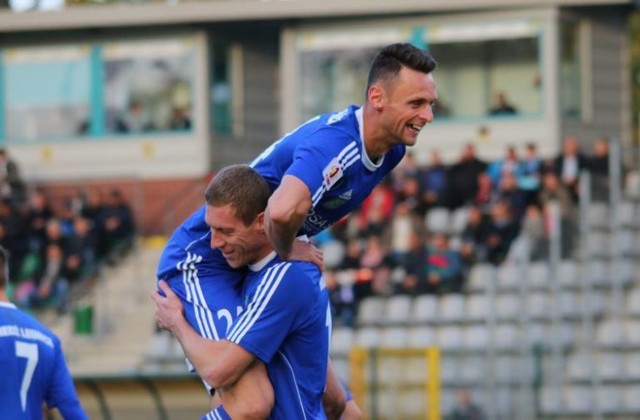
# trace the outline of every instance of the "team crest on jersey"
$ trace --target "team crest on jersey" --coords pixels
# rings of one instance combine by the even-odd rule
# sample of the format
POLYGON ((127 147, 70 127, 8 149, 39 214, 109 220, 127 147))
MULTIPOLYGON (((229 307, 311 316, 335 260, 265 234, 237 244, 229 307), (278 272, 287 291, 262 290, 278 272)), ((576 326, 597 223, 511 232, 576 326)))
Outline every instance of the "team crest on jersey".
POLYGON ((334 158, 325 168, 323 171, 323 177, 324 183, 327 189, 328 190, 338 182, 343 176, 343 172, 339 162, 337 158, 334 158))

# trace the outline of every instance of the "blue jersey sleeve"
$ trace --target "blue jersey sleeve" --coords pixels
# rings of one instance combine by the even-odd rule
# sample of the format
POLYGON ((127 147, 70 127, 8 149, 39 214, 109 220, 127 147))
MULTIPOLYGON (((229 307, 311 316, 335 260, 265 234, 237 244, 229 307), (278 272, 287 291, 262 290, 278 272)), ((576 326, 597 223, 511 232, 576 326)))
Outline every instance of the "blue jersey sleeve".
POLYGON ((317 203, 325 192, 343 178, 344 170, 348 167, 349 160, 360 156, 358 143, 349 134, 338 128, 330 127, 326 127, 316 132, 295 150, 293 162, 284 174, 295 176, 307 185, 311 194, 313 202, 317 203))
POLYGON ((55 368, 52 374, 51 382, 46 399, 47 406, 50 408, 57 407, 64 419, 79 419, 77 420, 89 419, 81 406, 76 393, 73 381, 70 374, 61 349, 59 341, 56 341, 55 352, 55 368))
POLYGON ((289 262, 282 262, 272 267, 264 273, 257 288, 246 309, 233 325, 227 339, 243 347, 264 362, 268 363, 281 346, 290 331, 295 328, 301 319, 298 315, 308 306, 307 302, 311 296, 311 283, 299 278, 306 275, 289 262))

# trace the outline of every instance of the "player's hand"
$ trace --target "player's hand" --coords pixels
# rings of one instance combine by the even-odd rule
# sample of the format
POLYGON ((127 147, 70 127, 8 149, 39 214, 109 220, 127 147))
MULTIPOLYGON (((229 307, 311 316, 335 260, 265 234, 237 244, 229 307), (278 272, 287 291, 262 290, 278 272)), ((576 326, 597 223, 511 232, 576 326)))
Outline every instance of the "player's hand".
POLYGON ((320 249, 308 242, 301 240, 297 239, 293 241, 290 256, 286 259, 291 260, 306 261, 314 264, 320 268, 321 271, 325 269, 324 265, 323 253, 320 249))
POLYGON ((166 329, 174 333, 181 322, 184 322, 183 311, 183 306, 180 300, 177 296, 171 289, 165 281, 161 280, 157 284, 161 292, 154 290, 151 294, 151 299, 156 303, 156 309, 154 314, 156 322, 160 328, 166 329))

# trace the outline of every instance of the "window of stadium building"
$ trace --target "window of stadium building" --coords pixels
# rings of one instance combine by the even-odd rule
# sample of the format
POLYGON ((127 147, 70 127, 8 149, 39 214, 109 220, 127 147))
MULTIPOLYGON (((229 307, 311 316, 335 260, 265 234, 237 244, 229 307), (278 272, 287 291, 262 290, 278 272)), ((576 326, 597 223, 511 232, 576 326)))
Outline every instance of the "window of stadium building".
POLYGON ((107 134, 137 135, 154 132, 162 132, 190 130, 192 126, 193 90, 195 62, 195 46, 193 41, 188 39, 170 39, 172 40, 110 43, 104 47, 103 55, 105 88, 104 92, 105 114, 104 125, 107 134))
POLYGON ((378 28, 374 31, 369 30, 347 31, 332 30, 303 32, 297 39, 301 121, 320 113, 342 108, 351 103, 363 103, 368 68, 376 52, 387 43, 408 41, 428 48, 439 64, 435 73, 439 99, 434 111, 439 119, 456 121, 495 118, 539 117, 542 112, 541 106, 540 29, 539 24, 530 20, 518 20, 511 22, 495 22, 417 27, 411 28, 378 28))
POLYGON ((77 135, 90 114, 90 67, 90 46, 57 46, 56 47, 7 49, 3 51, 1 63, 4 75, 2 85, 4 113, 5 138, 7 142, 34 142, 42 139, 65 138, 77 135))
POLYGON ((582 78, 580 62, 580 25, 574 21, 564 21, 560 27, 560 72, 561 106, 562 112, 565 117, 576 118, 582 118, 582 94, 581 90, 582 78))

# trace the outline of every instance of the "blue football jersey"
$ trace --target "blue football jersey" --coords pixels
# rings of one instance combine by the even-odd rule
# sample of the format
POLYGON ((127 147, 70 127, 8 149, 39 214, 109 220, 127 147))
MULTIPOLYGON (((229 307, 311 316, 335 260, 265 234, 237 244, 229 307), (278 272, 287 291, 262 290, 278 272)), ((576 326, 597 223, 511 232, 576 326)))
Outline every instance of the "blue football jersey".
POLYGON ((186 220, 169 238, 158 263, 157 278, 166 281, 172 289, 180 298, 185 309, 185 317, 192 327, 203 337, 216 340, 224 338, 229 327, 242 309, 241 284, 245 271, 232 269, 227 263, 220 251, 212 249, 210 245, 210 230, 204 221, 205 207, 203 206, 186 220))
POLYGON ((274 391, 275 402, 271 417, 275 419, 325 419, 321 400, 325 386, 331 331, 331 318, 328 294, 320 270, 310 262, 282 261, 274 252, 257 265, 251 267, 244 284, 246 307, 229 332, 227 339, 241 346, 265 363, 274 391))
POLYGON ((293 175, 306 184, 312 196, 312 208, 307 216, 300 233, 312 236, 332 225, 361 204, 374 188, 401 160, 405 153, 405 145, 396 145, 376 163, 372 162, 365 152, 362 137, 362 109, 355 106, 351 106, 340 112, 324 114, 308 121, 273 144, 254 160, 251 164, 268 182, 274 191, 285 175, 293 175))
POLYGON ((0 418, 16 420, 21 419, 43 419, 43 402, 50 408, 57 408, 65 419, 88 419, 80 404, 62 352, 60 341, 53 333, 32 317, 19 310, 12 303, 0 302, 0 371, 0 418))

